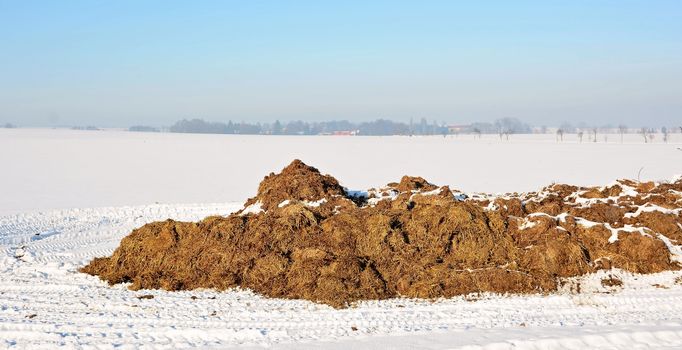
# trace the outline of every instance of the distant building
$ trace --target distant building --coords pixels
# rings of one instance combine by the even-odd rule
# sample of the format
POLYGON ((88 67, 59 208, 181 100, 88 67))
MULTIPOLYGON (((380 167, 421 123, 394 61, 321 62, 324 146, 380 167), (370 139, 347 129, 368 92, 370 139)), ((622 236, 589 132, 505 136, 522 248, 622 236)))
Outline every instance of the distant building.
POLYGON ((462 132, 466 130, 471 126, 468 125, 449 125, 448 127, 447 125, 448 133, 454 134, 462 132))
POLYGON ((338 136, 352 136, 357 135, 358 131, 356 130, 343 130, 341 131, 335 131, 331 134, 333 135, 338 136))

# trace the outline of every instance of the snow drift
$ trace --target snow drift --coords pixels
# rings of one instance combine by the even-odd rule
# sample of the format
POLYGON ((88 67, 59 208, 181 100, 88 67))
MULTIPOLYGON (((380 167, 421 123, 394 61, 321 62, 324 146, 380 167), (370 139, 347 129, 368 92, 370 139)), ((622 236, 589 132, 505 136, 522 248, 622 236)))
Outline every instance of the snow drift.
POLYGON ((422 178, 405 176, 399 182, 365 192, 348 192, 334 178, 296 160, 277 174, 270 174, 260 184, 257 195, 246 202, 244 209, 226 217, 213 216, 196 223, 169 220, 147 224, 124 238, 111 257, 97 258, 80 270, 112 283, 130 283, 130 289, 156 289, 177 290, 201 288, 226 289, 236 287, 248 288, 270 297, 305 299, 343 308, 358 300, 400 297, 433 298, 480 292, 544 293, 556 290, 565 279, 602 269, 619 268, 638 273, 649 273, 679 269, 682 258, 682 178, 670 183, 644 183, 622 180, 601 188, 583 188, 566 185, 553 185, 533 193, 496 196, 477 194, 467 195, 431 184, 422 178))

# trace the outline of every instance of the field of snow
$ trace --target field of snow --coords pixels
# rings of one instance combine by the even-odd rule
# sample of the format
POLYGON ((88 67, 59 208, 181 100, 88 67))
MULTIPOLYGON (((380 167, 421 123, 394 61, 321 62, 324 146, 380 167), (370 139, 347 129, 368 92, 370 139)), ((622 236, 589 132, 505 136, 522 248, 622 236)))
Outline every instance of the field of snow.
POLYGON ((35 210, 170 203, 242 202, 256 193, 257 186, 264 176, 273 171, 279 171, 296 157, 334 176, 345 186, 352 189, 365 189, 384 185, 406 175, 422 176, 433 183, 468 192, 494 192, 531 191, 554 182, 566 182, 583 185, 603 185, 617 178, 636 178, 641 167, 641 179, 668 179, 682 171, 682 134, 672 134, 669 143, 662 143, 659 135, 651 144, 644 144, 640 135, 628 134, 621 145, 619 135, 609 135, 606 144, 601 134, 597 141, 578 143, 576 135, 565 135, 565 142, 557 143, 554 135, 512 135, 510 141, 502 141, 495 135, 484 135, 480 140, 468 135, 441 137, 249 136, 57 130, 43 129, 0 129, 0 194, 0 215, 35 210))
POLYGON ((682 348, 682 271, 642 276, 610 271, 624 282, 623 287, 602 287, 600 281, 608 274, 592 275, 570 284, 560 293, 548 296, 511 296, 477 295, 438 301, 394 300, 364 303, 342 311, 304 301, 265 299, 247 291, 214 292, 209 290, 188 292, 130 291, 120 285, 111 287, 93 277, 76 271, 91 258, 110 254, 129 231, 151 221, 167 219, 196 220, 215 213, 225 215, 241 208, 243 201, 254 194, 262 177, 299 158, 338 178, 347 187, 357 189, 379 186, 410 173, 465 191, 505 192, 533 190, 555 181, 587 185, 606 184, 617 178, 636 178, 641 167, 641 179, 667 179, 682 172, 682 135, 675 133, 669 143, 644 144, 637 135, 628 135, 622 145, 617 135, 608 135, 608 141, 576 143, 572 134, 559 144, 552 135, 514 135, 508 143, 490 135, 477 140, 470 136, 447 137, 273 137, 134 133, 109 131, 95 132, 63 130, 0 130, 0 282, 0 348, 178 348, 185 347, 218 348, 233 347, 291 349, 298 348, 489 349, 643 349, 682 348), (582 294, 570 293, 579 282, 582 294), (169 203, 217 203, 190 205, 169 203))
POLYGON ((133 348, 151 346, 156 348, 245 346, 253 348, 269 347, 285 349, 349 348, 438 349, 501 349, 594 348, 617 349, 682 347, 682 308, 677 307, 682 301, 682 272, 669 272, 641 277, 619 272, 612 273, 624 281, 624 289, 602 287, 600 281, 606 274, 592 276, 581 283, 582 294, 565 293, 549 296, 506 296, 480 295, 435 301, 394 300, 362 303, 357 307, 341 310, 304 301, 290 301, 262 298, 247 291, 215 292, 210 290, 185 292, 130 291, 119 285, 110 287, 95 277, 78 273, 76 269, 94 257, 110 254, 130 230, 147 222, 169 218, 195 220, 211 214, 225 213, 241 208, 238 204, 176 206, 164 205, 55 211, 46 213, 13 215, 0 218, 0 337, 0 347, 52 348, 56 346, 133 348), (139 298, 151 294, 153 299, 139 298))
POLYGON ((175 206, 163 205, 54 211, 46 213, 11 215, 0 219, 0 347, 39 348, 69 347, 130 348, 230 347, 241 345, 253 348, 333 348, 528 349, 566 348, 571 349, 599 348, 616 349, 682 347, 682 293, 682 271, 643 276, 636 276, 620 272, 612 273, 624 281, 624 288, 605 288, 599 283, 607 274, 590 276, 581 282, 582 295, 567 292, 550 296, 509 296, 479 295, 436 301, 395 300, 362 303, 357 307, 341 310, 306 302, 262 298, 247 291, 216 292, 211 290, 186 292, 130 291, 119 285, 110 287, 95 277, 78 273, 76 269, 94 257, 110 254, 130 230, 147 222, 168 218, 196 220, 211 214, 224 214, 240 208, 238 204, 175 206), (139 298, 151 294, 153 299, 139 298))

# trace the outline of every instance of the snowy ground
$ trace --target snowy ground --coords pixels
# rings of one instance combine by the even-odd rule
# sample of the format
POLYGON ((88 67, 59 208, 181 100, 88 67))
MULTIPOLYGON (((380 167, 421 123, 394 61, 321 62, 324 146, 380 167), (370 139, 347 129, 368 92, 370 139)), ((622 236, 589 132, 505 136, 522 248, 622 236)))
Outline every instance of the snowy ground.
POLYGON ((476 140, 470 137, 240 137, 220 135, 187 135, 57 130, 0 130, 0 294, 0 348, 53 348, 57 346, 93 348, 266 347, 289 349, 347 348, 518 349, 639 349, 682 348, 682 271, 640 276, 614 272, 625 283, 622 288, 601 287, 602 274, 588 277, 581 283, 581 295, 566 291, 552 296, 475 296, 435 301, 395 300, 363 303, 351 309, 337 310, 307 302, 265 299, 246 291, 195 291, 189 292, 129 291, 123 286, 110 287, 95 278, 77 272, 77 268, 96 256, 109 255, 130 230, 150 221, 166 219, 197 220, 211 214, 227 214, 240 208, 244 200, 255 193, 258 182, 270 171, 278 171, 296 156, 339 178, 348 188, 363 189, 396 180, 403 174, 421 175, 434 182, 467 191, 495 192, 537 189, 553 181, 603 185, 622 177, 636 178, 642 166, 642 179, 667 179, 682 172, 681 134, 674 134, 670 143, 643 144, 637 135, 630 135, 622 145, 617 135, 609 135, 608 143, 576 143, 572 134, 565 143, 557 143, 552 135, 515 135, 510 142, 500 142, 495 136, 476 140), (222 204, 180 205, 148 203, 217 202, 222 204), (93 208, 53 210, 72 207, 93 208), (153 299, 137 298, 153 294, 153 299))
POLYGON ((262 298, 246 291, 221 292, 205 291, 177 292, 149 291, 129 291, 123 286, 110 287, 96 278, 78 273, 77 268, 94 257, 110 254, 130 230, 146 222, 168 218, 195 220, 211 214, 224 214, 241 207, 235 204, 177 206, 159 205, 130 207, 70 210, 8 216, 0 219, 0 347, 53 348, 58 345, 70 347, 124 348, 147 347, 159 348, 236 346, 316 349, 322 346, 337 349, 358 348, 434 348, 500 349, 593 348, 616 349, 682 347, 682 284, 674 279, 682 277, 682 272, 671 272, 645 276, 635 276, 620 272, 612 273, 624 281, 624 288, 605 288, 599 283, 606 274, 592 276, 581 283, 582 294, 566 292, 549 296, 472 296, 432 302, 426 301, 394 300, 362 303, 357 307, 341 310, 306 302, 262 298), (154 299, 139 299, 144 295, 153 295, 154 299))
POLYGON ((644 144, 640 135, 626 135, 623 145, 618 135, 609 135, 606 144, 601 134, 596 142, 577 143, 577 135, 565 135, 564 143, 557 143, 554 135, 512 135, 510 141, 500 141, 496 135, 484 135, 480 140, 468 135, 441 137, 252 136, 139 133, 116 131, 86 131, 35 129, 0 129, 0 215, 34 210, 171 203, 241 202, 255 194, 259 182, 270 172, 280 170, 296 157, 334 176, 346 187, 360 189, 382 186, 405 175, 421 176, 434 183, 467 192, 494 192, 531 191, 554 182, 567 182, 583 185, 603 185, 617 178, 636 178, 642 166, 641 179, 661 180, 682 172, 682 134, 672 134, 668 144, 662 143, 660 133, 652 144, 644 144))

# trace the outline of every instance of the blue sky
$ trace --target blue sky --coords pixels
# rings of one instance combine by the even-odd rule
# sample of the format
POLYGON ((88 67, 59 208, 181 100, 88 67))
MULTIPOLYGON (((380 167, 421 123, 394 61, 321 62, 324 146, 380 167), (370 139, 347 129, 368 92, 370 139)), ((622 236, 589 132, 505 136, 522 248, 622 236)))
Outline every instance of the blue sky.
POLYGON ((423 118, 451 123, 492 120, 503 117, 516 117, 537 125, 556 125, 566 120, 597 125, 625 123, 632 126, 676 124, 682 119, 682 0, 558 1, 93 1, 0 1, 0 121, 29 126, 68 125, 128 126, 132 124, 168 125, 181 118, 197 117, 217 121, 329 120, 333 119, 366 120, 381 118, 404 120, 423 118))

